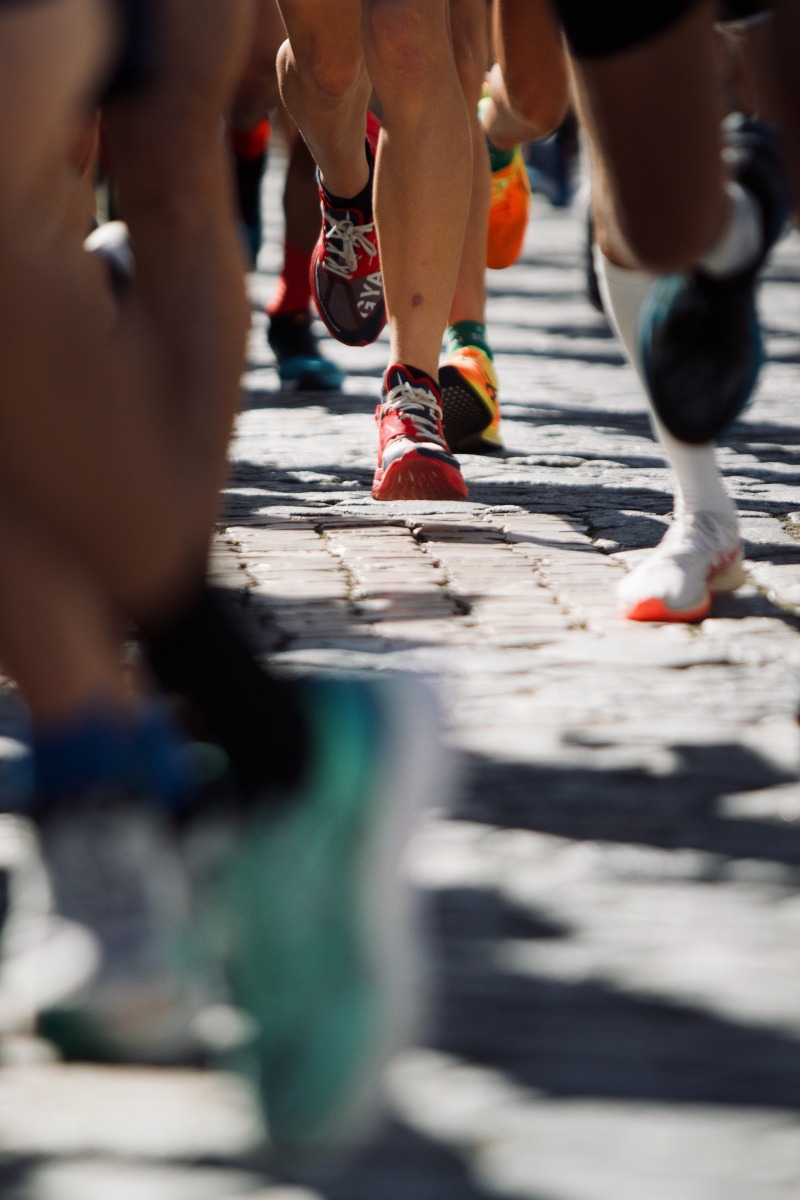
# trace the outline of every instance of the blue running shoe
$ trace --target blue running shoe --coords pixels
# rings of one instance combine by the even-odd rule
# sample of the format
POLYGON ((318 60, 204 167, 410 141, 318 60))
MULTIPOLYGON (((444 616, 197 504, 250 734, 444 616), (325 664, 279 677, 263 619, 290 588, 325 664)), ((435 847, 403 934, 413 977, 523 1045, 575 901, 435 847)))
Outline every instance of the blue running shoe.
POLYGON ((282 384, 293 385, 300 391, 339 391, 344 383, 345 373, 338 365, 320 352, 311 324, 311 318, 308 312, 287 313, 268 316, 267 340, 275 356, 278 373, 282 384))
POLYGON ((757 199, 763 215, 763 250, 757 261, 744 271, 729 277, 717 279, 698 269, 690 274, 665 276, 656 281, 641 312, 638 334, 641 359, 654 409, 667 429, 677 438, 693 445, 713 441, 744 409, 754 391, 764 354, 760 326, 755 300, 759 273, 771 248, 778 239, 789 215, 790 201, 776 129, 765 122, 738 116, 725 122, 725 154, 737 181, 757 199))
POLYGON ((304 790, 280 803, 268 797, 245 812, 237 826, 224 811, 219 818, 231 841, 208 891, 205 924, 227 962, 232 1001, 251 1017, 256 1032, 241 1064, 260 1092, 273 1154, 284 1159, 344 1150, 370 1133, 379 1109, 381 1076, 389 1058, 418 1034, 424 992, 412 892, 401 866, 420 806, 447 795, 447 762, 438 739, 438 716, 429 691, 411 677, 384 675, 370 680, 312 679, 304 687, 313 748, 304 790))

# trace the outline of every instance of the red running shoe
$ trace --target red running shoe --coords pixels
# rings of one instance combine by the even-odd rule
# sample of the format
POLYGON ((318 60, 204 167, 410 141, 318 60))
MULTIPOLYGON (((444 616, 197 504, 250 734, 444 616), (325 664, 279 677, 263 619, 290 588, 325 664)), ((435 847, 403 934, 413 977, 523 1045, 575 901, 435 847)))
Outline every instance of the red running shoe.
POLYGON ((467 498, 468 490, 457 460, 449 451, 443 434, 441 400, 439 390, 428 375, 416 373, 401 363, 388 368, 384 381, 381 402, 376 410, 379 438, 379 463, 373 480, 372 497, 377 500, 458 500, 467 498))
MULTIPOLYGON (((313 252, 310 271, 312 293, 321 318, 331 335, 342 343, 353 346, 367 345, 377 339, 386 322, 386 313, 376 228, 373 214, 351 207, 335 208, 329 205, 324 189, 319 187, 323 222, 320 237, 313 252)), ((372 113, 367 113, 366 152, 372 165, 381 125, 372 113)))

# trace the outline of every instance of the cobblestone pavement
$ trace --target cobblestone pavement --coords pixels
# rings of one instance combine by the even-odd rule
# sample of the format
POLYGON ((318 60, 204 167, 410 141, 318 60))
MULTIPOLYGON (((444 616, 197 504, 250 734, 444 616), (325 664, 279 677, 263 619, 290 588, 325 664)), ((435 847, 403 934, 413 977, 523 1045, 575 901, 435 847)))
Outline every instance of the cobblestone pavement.
MULTIPOLYGON (((253 1156, 258 1132, 249 1099, 234 1079, 197 1073, 63 1067, 14 1042, 0 1077, 3 1200, 261 1200, 796 1200, 800 1192, 800 798, 797 708, 800 691, 800 493, 797 397, 800 361, 800 235, 785 240, 774 257, 763 296, 770 359, 757 402, 718 453, 743 517, 751 582, 698 627, 641 627, 619 619, 613 593, 623 571, 659 538, 671 508, 670 479, 649 432, 637 386, 601 319, 583 298, 580 212, 556 212, 537 199, 521 264, 491 277, 490 327, 500 375, 507 451, 502 457, 462 459, 471 497, 461 504, 375 504, 368 496, 374 461, 373 410, 387 346, 329 351, 350 373, 341 397, 280 392, 260 312, 277 254, 274 229, 253 286, 254 320, 246 402, 232 451, 232 478, 215 555, 217 574, 237 591, 262 652, 287 667, 412 669, 435 679, 465 766, 455 801, 429 816, 414 847, 411 867, 428 900, 431 958, 440 1002, 426 1043, 395 1062, 390 1076, 391 1120, 365 1152, 331 1179, 277 1180, 253 1156)), ((19 719, 12 695, 5 693, 0 730, 13 739, 19 719)))

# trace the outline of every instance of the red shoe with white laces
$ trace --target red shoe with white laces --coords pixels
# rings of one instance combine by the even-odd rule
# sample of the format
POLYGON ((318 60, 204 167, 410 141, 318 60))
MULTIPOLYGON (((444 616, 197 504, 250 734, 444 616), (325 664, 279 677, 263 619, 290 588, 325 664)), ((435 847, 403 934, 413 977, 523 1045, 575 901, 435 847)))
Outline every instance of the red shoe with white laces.
MULTIPOLYGON (((313 252, 310 270, 312 293, 320 316, 332 337, 347 345, 362 346, 375 341, 387 322, 376 227, 373 214, 351 206, 333 207, 321 185, 319 190, 323 221, 321 234, 313 252)), ((371 165, 374 161, 380 125, 372 113, 367 113, 365 149, 371 165)))
POLYGON ((427 374, 397 363, 387 370, 380 403, 376 410, 379 438, 379 462, 373 482, 372 495, 375 500, 458 500, 467 498, 468 490, 457 460, 448 449, 442 426, 441 396, 436 385, 427 374))

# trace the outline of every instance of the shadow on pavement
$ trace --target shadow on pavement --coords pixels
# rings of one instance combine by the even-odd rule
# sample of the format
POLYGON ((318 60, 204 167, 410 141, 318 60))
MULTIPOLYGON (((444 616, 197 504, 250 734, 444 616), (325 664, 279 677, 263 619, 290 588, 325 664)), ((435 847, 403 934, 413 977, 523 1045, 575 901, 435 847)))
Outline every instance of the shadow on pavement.
POLYGON ((689 1004, 653 999, 594 980, 562 981, 502 969, 496 962, 496 947, 502 938, 522 940, 517 912, 495 894, 444 892, 437 897, 441 1012, 434 1046, 442 1052, 485 1065, 546 1096, 789 1109, 800 1111, 800 1042, 790 1037, 736 1021, 689 1004), (485 912, 478 916, 479 900, 485 912))
POLYGON ((797 774, 782 772, 745 746, 736 743, 668 747, 678 760, 675 770, 660 776, 639 768, 602 769, 506 763, 475 757, 468 761, 468 783, 452 815, 457 819, 481 822, 494 826, 525 829, 582 841, 588 840, 644 846, 702 851, 725 860, 758 860, 800 867, 800 821, 731 817, 725 809, 723 798, 795 783, 797 774))

